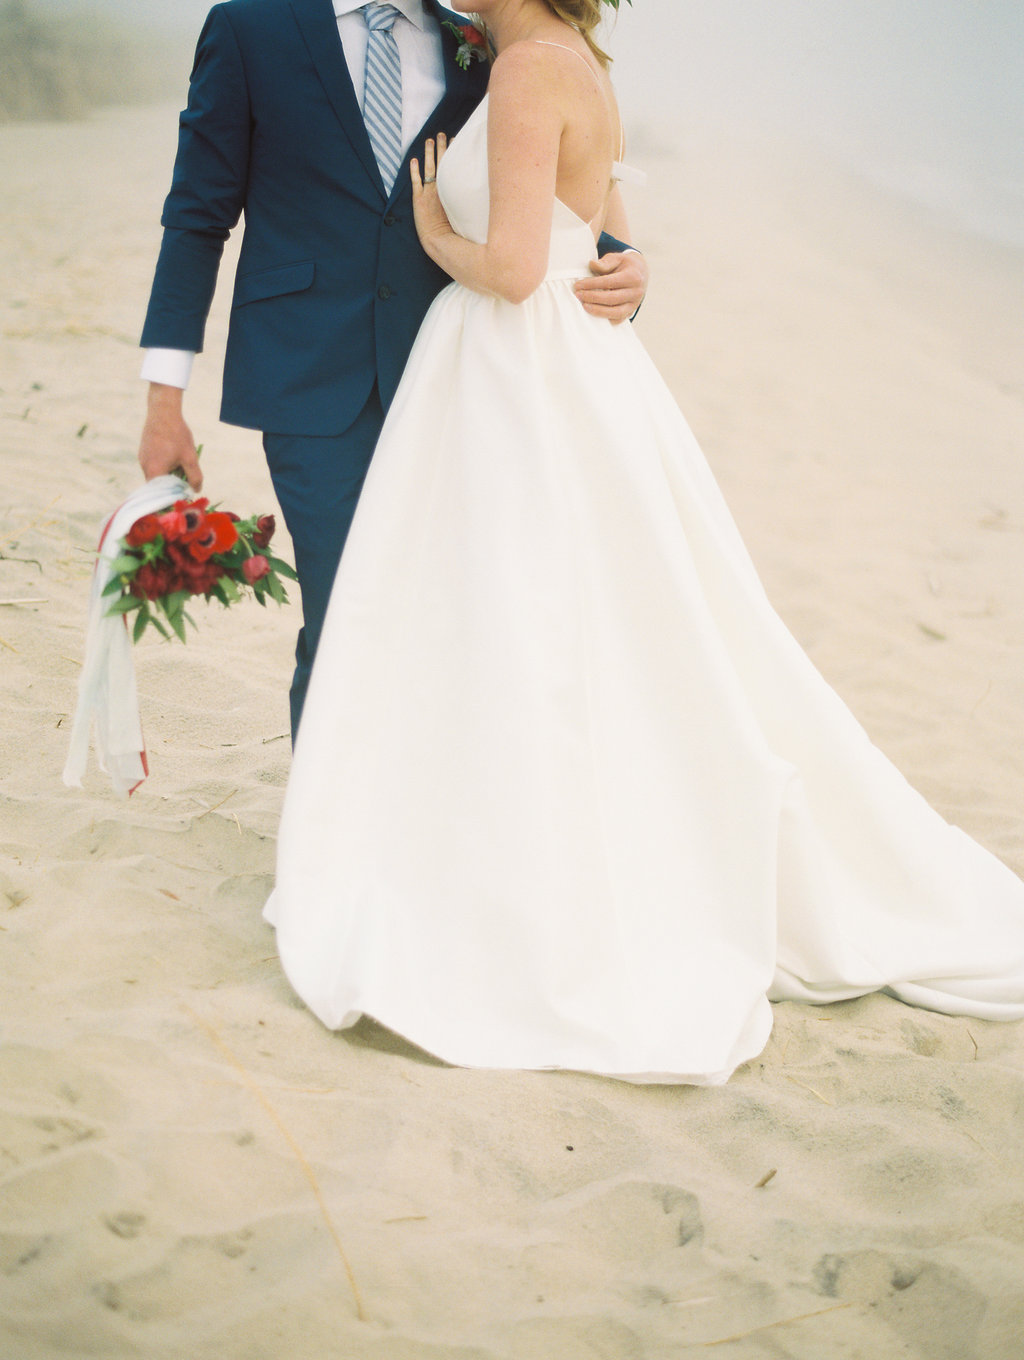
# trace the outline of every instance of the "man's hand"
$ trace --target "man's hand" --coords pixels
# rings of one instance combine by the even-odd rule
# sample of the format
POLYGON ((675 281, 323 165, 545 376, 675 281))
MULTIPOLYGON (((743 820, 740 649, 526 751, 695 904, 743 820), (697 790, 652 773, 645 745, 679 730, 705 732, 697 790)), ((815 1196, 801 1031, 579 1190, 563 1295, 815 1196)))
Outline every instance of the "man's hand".
POLYGON ((574 291, 586 311, 617 324, 630 320, 643 301, 648 285, 648 269, 644 256, 636 251, 627 253, 611 253, 591 262, 590 268, 594 277, 580 280, 574 284, 574 291))
POLYGON ((143 430, 139 451, 139 463, 147 480, 167 473, 180 472, 195 492, 201 490, 203 480, 193 436, 182 415, 183 391, 179 388, 151 382, 149 390, 147 415, 143 430))

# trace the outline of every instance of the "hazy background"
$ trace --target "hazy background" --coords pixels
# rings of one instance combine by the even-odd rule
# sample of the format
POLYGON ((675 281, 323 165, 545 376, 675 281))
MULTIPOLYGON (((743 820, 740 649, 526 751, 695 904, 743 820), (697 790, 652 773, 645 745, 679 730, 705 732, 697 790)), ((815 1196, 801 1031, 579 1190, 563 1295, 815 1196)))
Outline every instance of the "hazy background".
MULTIPOLYGON (((635 156, 656 145, 667 146, 696 121, 726 123, 824 141, 851 166, 883 185, 917 199, 991 238, 1024 246, 1024 0, 638 0, 633 10, 624 5, 610 41, 635 156)), ((129 30, 134 47, 123 47, 102 73, 113 92, 135 101, 149 90, 156 99, 185 88, 192 44, 209 5, 203 0, 25 0, 28 12, 65 22, 87 47, 111 36, 101 23, 74 27, 74 19, 87 14, 129 30), (158 39, 147 50, 146 34, 158 39)), ((96 99, 94 93, 70 101, 71 112, 96 99)), ((20 7, 4 0, 0 16, 20 7)))

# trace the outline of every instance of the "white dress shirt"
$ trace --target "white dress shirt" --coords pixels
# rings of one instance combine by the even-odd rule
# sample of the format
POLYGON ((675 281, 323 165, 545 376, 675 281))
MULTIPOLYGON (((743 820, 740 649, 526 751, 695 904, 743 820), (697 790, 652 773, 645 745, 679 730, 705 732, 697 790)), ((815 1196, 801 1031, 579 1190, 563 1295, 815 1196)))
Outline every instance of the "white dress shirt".
MULTIPOLYGON (((444 95, 445 85, 440 27, 435 17, 424 10, 422 0, 387 0, 404 16, 396 21, 393 32, 400 55, 402 71, 402 150, 404 156, 427 119, 444 95)), ((359 107, 363 101, 368 29, 360 10, 363 0, 335 0, 334 8, 344 53, 359 107)))
MULTIPOLYGON (((422 0, 387 0, 401 12, 393 30, 402 65, 402 148, 403 156, 446 91, 440 28, 435 16, 425 10, 422 0)), ((368 31, 364 16, 359 12, 365 0, 334 0, 334 10, 345 57, 358 105, 362 108, 368 31)), ((146 351, 141 374, 142 379, 184 389, 189 385, 195 353, 183 350, 152 348, 146 351)))

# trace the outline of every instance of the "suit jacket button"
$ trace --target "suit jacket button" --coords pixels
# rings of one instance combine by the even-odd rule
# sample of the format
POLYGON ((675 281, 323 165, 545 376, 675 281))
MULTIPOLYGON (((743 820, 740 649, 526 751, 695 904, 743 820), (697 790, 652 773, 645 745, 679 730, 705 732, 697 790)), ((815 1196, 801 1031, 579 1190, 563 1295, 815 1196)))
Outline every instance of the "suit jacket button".
POLYGON ((395 224, 398 220, 394 213, 388 212, 383 219, 384 225, 389 227, 395 224))
POLYGON ((378 292, 378 297, 382 300, 386 300, 390 298, 392 294, 392 290, 388 285, 384 284, 379 287, 378 292))

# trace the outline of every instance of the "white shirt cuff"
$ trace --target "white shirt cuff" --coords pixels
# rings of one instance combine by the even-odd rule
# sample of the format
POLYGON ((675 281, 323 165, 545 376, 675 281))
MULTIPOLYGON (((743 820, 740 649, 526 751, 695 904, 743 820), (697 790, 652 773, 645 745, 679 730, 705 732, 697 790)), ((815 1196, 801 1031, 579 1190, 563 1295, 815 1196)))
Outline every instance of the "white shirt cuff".
POLYGON ((190 351, 161 348, 151 348, 146 351, 140 375, 143 380, 185 389, 189 386, 195 353, 190 351))

